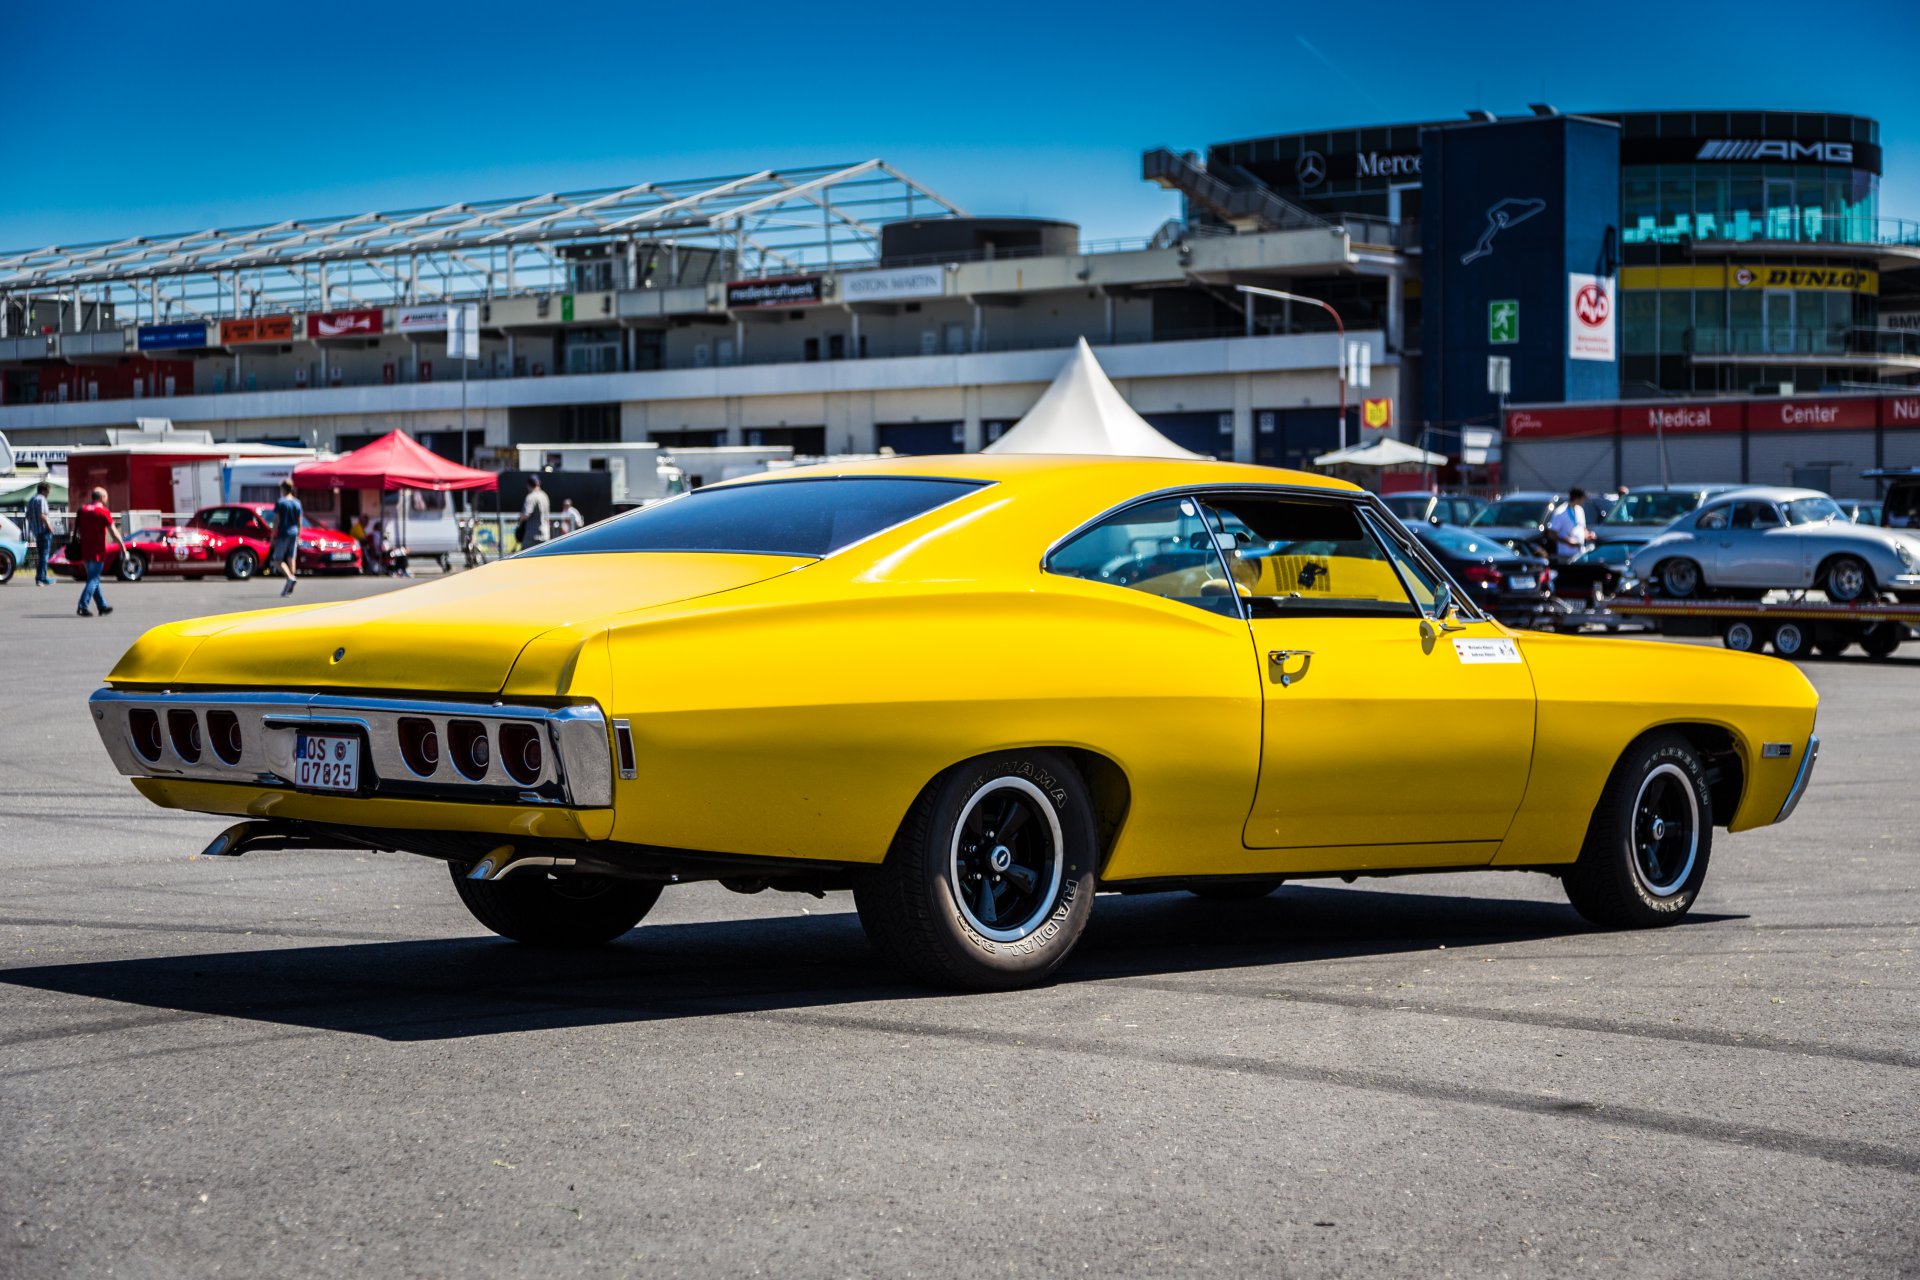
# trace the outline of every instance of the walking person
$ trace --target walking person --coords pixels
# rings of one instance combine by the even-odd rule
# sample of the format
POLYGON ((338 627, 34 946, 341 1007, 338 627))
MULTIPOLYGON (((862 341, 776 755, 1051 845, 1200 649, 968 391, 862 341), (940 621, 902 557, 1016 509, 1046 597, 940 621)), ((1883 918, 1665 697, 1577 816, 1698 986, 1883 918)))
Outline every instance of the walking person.
POLYGON ((108 616, 114 611, 106 604, 101 587, 101 578, 108 555, 109 539, 122 556, 126 553, 125 543, 107 503, 108 496, 105 489, 96 487, 91 492, 89 501, 74 517, 74 537, 78 545, 85 578, 77 609, 78 616, 90 618, 89 600, 97 606, 99 616, 108 616))
POLYGON ((280 594, 283 598, 292 594, 295 589, 299 535, 304 515, 303 506, 294 494, 293 484, 290 479, 280 482, 281 496, 273 508, 273 534, 267 570, 272 573, 275 564, 279 565, 285 579, 285 584, 280 594))
POLYGON ((561 509, 552 516, 553 537, 561 537, 576 531, 585 525, 584 516, 575 508, 571 498, 563 499, 561 509))
POLYGON ((34 548, 36 556, 35 585, 52 585, 52 578, 49 565, 53 536, 48 497, 50 490, 50 482, 43 480, 37 485, 35 493, 28 499, 25 511, 25 536, 34 548))
POLYGON ((1578 486, 1569 490, 1567 501, 1549 518, 1548 527, 1554 559, 1563 563, 1574 559, 1588 548, 1595 540, 1595 535, 1587 525, 1584 504, 1586 492, 1578 486))
POLYGON ((542 488, 538 477, 530 475, 526 478, 528 491, 517 528, 517 536, 521 550, 549 541, 551 511, 549 497, 542 488))

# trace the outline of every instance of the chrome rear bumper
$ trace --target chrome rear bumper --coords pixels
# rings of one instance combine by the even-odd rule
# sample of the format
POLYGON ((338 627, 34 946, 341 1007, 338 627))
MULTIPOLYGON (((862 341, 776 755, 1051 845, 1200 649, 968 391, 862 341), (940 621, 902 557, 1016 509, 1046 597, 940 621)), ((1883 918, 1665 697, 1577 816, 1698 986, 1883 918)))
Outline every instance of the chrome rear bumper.
POLYGON ((590 704, 544 707, 313 694, 237 692, 142 692, 105 688, 92 695, 88 706, 114 766, 124 775, 226 782, 293 789, 295 730, 342 730, 360 735, 364 752, 362 796, 601 807, 612 804, 612 754, 607 722, 598 707, 590 704), (453 721, 469 733, 481 732, 488 746, 482 766, 463 773, 444 750, 425 772, 411 765, 401 747, 401 719, 430 721, 440 744, 451 744, 453 721), (521 747, 510 769, 506 743, 521 747), (530 738, 544 748, 530 754, 524 747, 530 738))

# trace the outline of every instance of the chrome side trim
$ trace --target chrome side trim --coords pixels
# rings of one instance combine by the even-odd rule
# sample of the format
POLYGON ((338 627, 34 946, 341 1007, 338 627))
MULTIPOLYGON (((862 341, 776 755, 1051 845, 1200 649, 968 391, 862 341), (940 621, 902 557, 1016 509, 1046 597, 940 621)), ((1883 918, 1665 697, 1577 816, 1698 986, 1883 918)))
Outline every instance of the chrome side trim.
POLYGON ((343 695, 215 691, 187 693, 128 691, 106 688, 94 692, 88 703, 98 732, 116 768, 126 776, 171 777, 289 787, 296 771, 293 764, 294 729, 342 725, 365 735, 367 775, 376 794, 393 783, 437 799, 492 798, 511 793, 530 803, 566 803, 576 807, 604 807, 612 804, 612 760, 606 720, 596 705, 573 704, 557 708, 431 700, 364 698, 343 695), (431 719, 442 743, 447 743, 449 720, 480 721, 493 744, 505 724, 529 723, 544 727, 545 745, 537 774, 525 782, 511 776, 498 749, 494 749, 482 776, 470 780, 455 769, 444 748, 434 771, 423 776, 407 764, 400 750, 399 723, 403 717, 431 719), (163 730, 160 757, 150 761, 136 750, 127 717, 137 709, 151 710, 164 722, 168 712, 187 711, 201 724, 203 740, 208 711, 231 710, 241 722, 241 753, 231 765, 206 748, 195 763, 182 759, 163 730))
POLYGON ((1820 741, 1818 734, 1812 734, 1809 739, 1793 784, 1775 822, 1784 822, 1794 811, 1805 792, 1818 756, 1820 741))

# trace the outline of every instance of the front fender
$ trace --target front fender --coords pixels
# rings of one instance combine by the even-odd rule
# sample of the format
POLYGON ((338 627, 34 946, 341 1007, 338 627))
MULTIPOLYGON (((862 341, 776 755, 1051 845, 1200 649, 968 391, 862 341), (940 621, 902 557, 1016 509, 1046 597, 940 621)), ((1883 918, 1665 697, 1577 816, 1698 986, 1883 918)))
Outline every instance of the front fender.
POLYGON ((1775 822, 1789 793, 1814 726, 1819 697, 1803 674, 1789 662, 1689 644, 1533 634, 1518 637, 1534 678, 1539 702, 1534 760, 1525 797, 1493 864, 1536 865, 1570 862, 1579 855, 1591 817, 1614 766, 1632 741, 1657 728, 1696 726, 1726 731, 1742 767, 1741 799, 1730 814, 1715 814, 1719 824, 1735 832, 1775 822), (1766 743, 1790 744, 1790 756, 1766 756, 1766 743))

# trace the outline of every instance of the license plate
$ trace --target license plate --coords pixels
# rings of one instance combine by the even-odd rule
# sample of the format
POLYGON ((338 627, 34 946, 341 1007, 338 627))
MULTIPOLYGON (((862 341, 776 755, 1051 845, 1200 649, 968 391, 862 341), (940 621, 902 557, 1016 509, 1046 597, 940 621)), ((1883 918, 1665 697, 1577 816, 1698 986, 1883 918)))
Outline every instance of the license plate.
POLYGON ((353 735, 327 735, 300 733, 296 735, 294 761, 296 772, 295 785, 303 789, 354 793, 359 787, 360 741, 353 735))
POLYGON ((329 558, 333 561, 348 561, 352 559, 352 552, 348 551, 335 551, 330 553, 329 558))
POLYGON ((1537 577, 1527 576, 1510 576, 1509 581, 1510 589, 1516 591, 1531 591, 1537 588, 1538 582, 1537 577))

